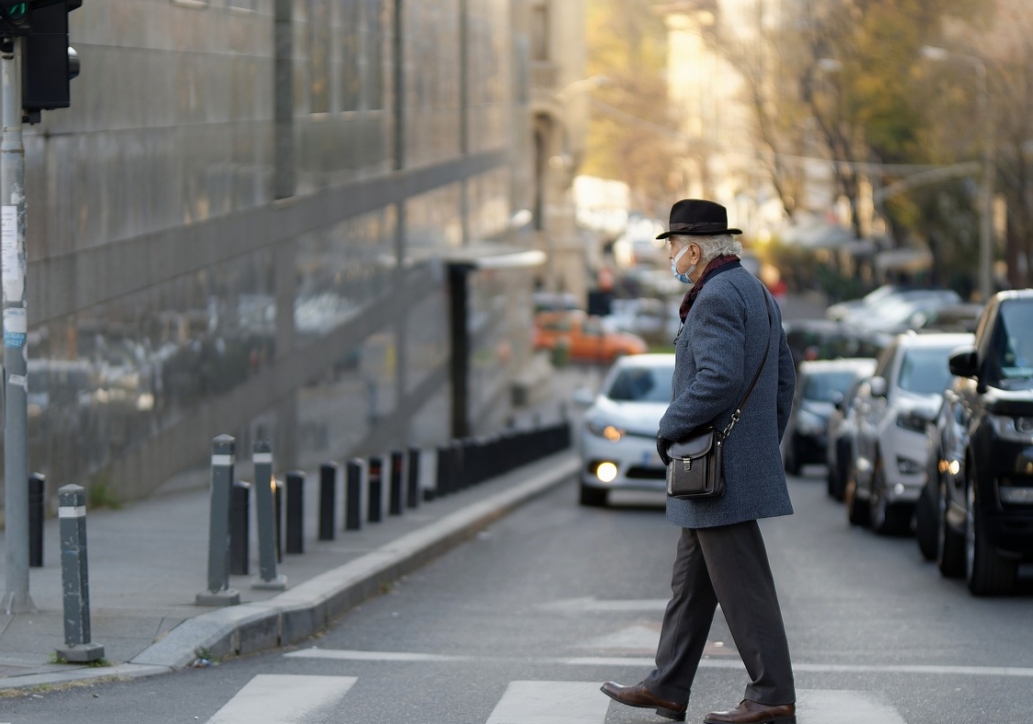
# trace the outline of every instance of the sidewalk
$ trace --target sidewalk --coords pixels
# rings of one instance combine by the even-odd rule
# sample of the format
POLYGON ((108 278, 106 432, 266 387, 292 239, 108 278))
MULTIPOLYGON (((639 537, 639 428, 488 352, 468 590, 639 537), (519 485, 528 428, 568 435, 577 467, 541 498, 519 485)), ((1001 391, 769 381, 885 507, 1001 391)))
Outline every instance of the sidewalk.
MULTIPOLYGON (((148 676, 190 665, 201 651, 216 657, 261 650, 298 641, 321 630, 352 607, 386 589, 393 580, 420 567, 526 501, 569 479, 579 466, 573 447, 457 493, 408 509, 400 516, 385 515, 379 524, 364 521, 361 531, 343 531, 343 486, 337 484, 336 541, 318 541, 318 475, 308 472, 305 487, 305 553, 285 555, 276 572, 287 576, 288 590, 281 592, 251 588, 257 577, 257 538, 252 497, 250 576, 231 576, 230 587, 240 593, 241 604, 224 608, 197 607, 194 597, 206 588, 207 573, 209 496, 207 487, 160 496, 115 510, 86 511, 92 641, 104 645, 104 659, 111 665, 92 667, 54 663, 54 650, 64 647, 63 612, 58 525, 56 518, 45 521, 44 567, 30 569, 30 593, 38 613, 0 616, 0 690, 111 676, 128 677, 148 676)), ((551 377, 552 394, 533 410, 545 425, 559 420, 560 406, 580 383, 593 386, 592 370, 567 369, 551 377)), ((4 544, 0 537, 0 572, 4 559, 4 544)))

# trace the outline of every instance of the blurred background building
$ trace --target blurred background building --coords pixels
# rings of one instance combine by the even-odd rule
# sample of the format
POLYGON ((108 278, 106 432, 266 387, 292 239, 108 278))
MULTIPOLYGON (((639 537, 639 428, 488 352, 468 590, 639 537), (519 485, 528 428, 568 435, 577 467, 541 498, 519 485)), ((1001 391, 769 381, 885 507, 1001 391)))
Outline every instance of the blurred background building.
MULTIPOLYGON (((97 499, 132 500, 204 470, 214 435, 235 435, 238 461, 246 465, 254 440, 272 440, 278 470, 413 445, 427 446, 504 425, 512 412, 512 385, 531 361, 531 292, 542 276, 542 249, 561 257, 573 226, 568 187, 580 155, 585 111, 568 87, 584 73, 580 0, 163 0, 95 0, 71 16, 71 37, 84 69, 72 85, 72 108, 44 113, 43 124, 26 128, 29 355, 29 468, 47 474, 51 486, 82 483, 97 499)), ((546 283, 572 287, 576 281, 549 277, 546 283)))

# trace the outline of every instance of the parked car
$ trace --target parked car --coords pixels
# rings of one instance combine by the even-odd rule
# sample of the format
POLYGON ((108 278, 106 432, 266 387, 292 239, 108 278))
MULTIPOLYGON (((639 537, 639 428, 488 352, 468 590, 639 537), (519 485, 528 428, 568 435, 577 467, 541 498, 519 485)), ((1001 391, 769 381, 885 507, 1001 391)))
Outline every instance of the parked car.
POLYGON ((643 354, 619 359, 612 366, 604 380, 599 393, 583 415, 579 439, 582 463, 580 475, 580 505, 601 506, 606 504, 609 491, 614 489, 665 490, 666 470, 656 450, 656 437, 659 421, 671 401, 674 354, 643 354))
POLYGON ((782 454, 786 472, 792 474, 798 474, 803 466, 809 464, 825 464, 827 455, 828 425, 836 407, 860 372, 871 373, 876 363, 871 359, 851 359, 804 361, 798 366, 796 390, 791 413, 782 442, 782 454))
POLYGON ((880 358, 873 375, 860 386, 857 396, 857 411, 854 454, 844 494, 850 524, 869 524, 878 534, 901 533, 909 530, 914 507, 926 480, 930 452, 927 445, 926 426, 935 419, 944 390, 950 382, 948 359, 953 350, 972 342, 972 334, 935 333, 922 335, 910 332, 896 337, 880 358))
MULTIPOLYGON (((860 299, 852 300, 832 305, 826 309, 826 318, 852 325, 859 323, 865 325, 886 315, 895 318, 902 314, 902 305, 921 303, 928 307, 930 302, 941 306, 959 304, 963 301, 954 290, 944 289, 919 288, 906 286, 884 285, 860 299)), ((900 319, 906 318, 908 314, 903 314, 900 319)))
POLYGON ((820 319, 784 321, 783 325, 788 345, 794 361, 797 366, 804 361, 844 358, 877 357, 887 343, 873 335, 860 333, 856 330, 837 322, 820 319))
POLYGON ((951 354, 949 364, 955 379, 945 392, 936 425, 938 448, 936 478, 929 481, 924 498, 936 511, 937 563, 944 576, 965 576, 969 590, 976 595, 1006 594, 1015 587, 1019 562, 1033 560, 1033 290, 1001 292, 991 298, 980 319, 973 344, 951 354))
POLYGON ((632 334, 608 329, 599 317, 590 316, 583 312, 575 310, 560 312, 542 312, 535 316, 534 348, 554 351, 559 345, 569 360, 610 364, 620 356, 643 354, 649 350, 643 338, 632 334))
POLYGON ((680 323, 678 315, 678 305, 659 298, 642 297, 631 299, 613 299, 611 314, 606 318, 616 330, 634 334, 653 344, 670 344, 677 334, 680 323))
POLYGON ((827 425, 826 464, 826 482, 828 494, 836 500, 842 500, 848 472, 848 466, 853 455, 854 443, 852 431, 856 429, 856 405, 854 404, 859 386, 875 371, 876 363, 875 358, 861 358, 854 360, 856 364, 853 380, 847 389, 835 404, 827 425))

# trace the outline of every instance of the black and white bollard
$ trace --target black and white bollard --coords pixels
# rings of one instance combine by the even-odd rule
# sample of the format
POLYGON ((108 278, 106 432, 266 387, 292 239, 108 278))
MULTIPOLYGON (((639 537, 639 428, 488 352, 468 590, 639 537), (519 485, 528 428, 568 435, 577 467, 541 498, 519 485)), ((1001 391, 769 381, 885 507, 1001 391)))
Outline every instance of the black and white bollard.
POLYGON ((45 511, 45 475, 34 473, 29 476, 28 483, 29 517, 29 566, 38 568, 43 567, 43 535, 45 511))
POLYGON ((254 443, 253 458, 257 529, 259 548, 259 579, 252 583, 252 588, 272 590, 285 590, 287 586, 287 578, 276 570, 278 556, 276 514, 274 499, 276 484, 272 476, 273 455, 270 442, 258 441, 254 443))
POLYGON ((286 474, 286 552, 290 554, 299 554, 304 553, 304 492, 305 476, 303 471, 293 471, 286 474))
POLYGON ((368 503, 367 520, 371 523, 381 522, 382 518, 383 464, 382 458, 374 456, 369 459, 367 472, 368 484, 368 503))
POLYGON ((389 515, 396 516, 402 515, 404 510, 403 489, 404 457, 402 451, 392 451, 389 458, 390 462, 389 503, 389 515))
POLYGON ((66 485, 59 489, 59 519, 61 546, 65 647, 56 649, 57 656, 71 663, 87 663, 104 658, 104 646, 91 641, 85 509, 85 489, 77 485, 66 485))
POLYGON ((235 481, 231 489, 230 510, 230 575, 249 575, 250 546, 249 541, 250 517, 250 483, 243 481, 235 481))
POLYGON ((325 463, 320 466, 319 524, 318 540, 335 540, 335 524, 336 490, 339 467, 336 463, 325 463))
POLYGON ((239 593, 229 587, 230 539, 229 529, 231 488, 234 474, 235 452, 235 439, 227 434, 213 438, 212 447, 210 491, 208 573, 206 591, 196 594, 196 604, 206 606, 223 606, 240 604, 239 593))
POLYGON ((415 447, 408 448, 407 469, 406 503, 408 508, 413 509, 419 507, 419 501, 420 491, 419 487, 420 477, 420 449, 415 447))
POLYGON ((345 508, 345 530, 360 530, 362 526, 362 512, 361 508, 362 480, 364 465, 362 459, 352 459, 347 462, 346 469, 345 508))

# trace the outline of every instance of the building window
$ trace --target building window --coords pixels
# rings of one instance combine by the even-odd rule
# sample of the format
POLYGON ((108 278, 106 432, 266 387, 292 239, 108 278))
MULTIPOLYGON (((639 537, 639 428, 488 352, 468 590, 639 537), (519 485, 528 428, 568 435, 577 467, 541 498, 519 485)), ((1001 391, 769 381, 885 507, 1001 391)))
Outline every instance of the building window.
POLYGON ((309 32, 309 93, 310 113, 328 113, 330 109, 330 90, 329 86, 330 66, 330 40, 331 36, 330 9, 328 0, 309 0, 308 28, 309 32))
POLYGON ((549 28, 548 7, 545 5, 540 5, 533 8, 531 23, 532 60, 537 61, 545 61, 549 60, 549 28))
POLYGON ((342 51, 341 74, 341 111, 358 111, 360 104, 361 80, 361 58, 360 54, 362 29, 361 22, 361 6, 358 0, 349 0, 342 6, 342 28, 341 45, 342 51))

